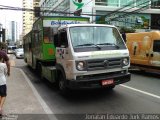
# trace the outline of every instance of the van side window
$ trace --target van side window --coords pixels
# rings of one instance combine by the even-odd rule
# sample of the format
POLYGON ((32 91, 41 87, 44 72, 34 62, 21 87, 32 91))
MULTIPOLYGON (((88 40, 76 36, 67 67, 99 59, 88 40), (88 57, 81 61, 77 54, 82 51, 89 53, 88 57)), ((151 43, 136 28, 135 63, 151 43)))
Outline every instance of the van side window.
POLYGON ((58 37, 58 33, 54 35, 54 45, 57 47, 59 47, 59 42, 58 37))
POLYGON ((153 47, 153 51, 156 52, 160 52, 160 40, 154 40, 153 47))
POLYGON ((60 31, 59 35, 60 43, 61 46, 68 47, 67 33, 65 30, 61 30, 63 31, 60 31))

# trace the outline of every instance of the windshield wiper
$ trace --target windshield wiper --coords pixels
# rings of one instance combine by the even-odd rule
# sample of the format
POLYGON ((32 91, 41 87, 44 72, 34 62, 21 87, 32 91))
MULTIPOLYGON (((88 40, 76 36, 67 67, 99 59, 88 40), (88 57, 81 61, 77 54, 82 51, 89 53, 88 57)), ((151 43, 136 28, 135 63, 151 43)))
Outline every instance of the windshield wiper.
POLYGON ((98 49, 102 49, 101 48, 99 45, 92 43, 86 43, 88 44, 83 44, 75 46, 75 47, 84 46, 94 46, 98 48, 98 49))
POLYGON ((114 43, 101 43, 96 45, 114 45, 118 50, 119 48, 119 46, 114 43))

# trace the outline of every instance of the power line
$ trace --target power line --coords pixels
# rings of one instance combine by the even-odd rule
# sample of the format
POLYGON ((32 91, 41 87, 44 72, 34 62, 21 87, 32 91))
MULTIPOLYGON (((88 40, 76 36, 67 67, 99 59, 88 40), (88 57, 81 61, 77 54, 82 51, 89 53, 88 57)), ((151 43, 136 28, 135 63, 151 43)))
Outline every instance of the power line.
MULTIPOLYGON (((0 5, 1 6, 2 6, 0 9, 11 10, 23 11, 38 12, 47 12, 51 13, 51 12, 63 14, 75 14, 71 12, 57 11, 51 10, 53 11, 49 10, 44 10, 36 11, 32 9, 26 8, 13 7, 9 6, 0 5)), ((99 14, 92 14, 82 13, 82 15, 95 16, 99 16, 103 17, 109 15, 113 15, 111 14, 116 13, 120 10, 126 7, 127 6, 131 5, 132 4, 134 3, 132 2, 128 3, 130 4, 124 6, 124 7, 118 9, 110 13, 105 15, 99 14)), ((145 3, 150 2, 148 1, 143 3, 142 3, 136 6, 133 7, 135 7, 139 6, 145 3)), ((123 10, 124 11, 119 11, 122 12, 123 12, 133 8, 132 6, 131 8, 123 10)), ((140 8, 136 10, 135 11, 140 10, 144 7, 140 7, 142 8, 140 8)), ((125 15, 129 14, 133 12, 135 12, 133 11, 131 12, 130 12, 126 14, 123 15, 125 15)), ((116 16, 116 18, 112 18, 111 20, 113 20, 117 18, 116 16)), ((92 0, 87 3, 87 4, 92 1, 92 0)), ((143 6, 145 7, 147 6, 143 6)))
POLYGON ((112 14, 117 12, 125 8, 126 7, 130 6, 130 5, 134 4, 134 1, 131 1, 130 3, 122 7, 117 9, 114 11, 104 15, 104 17, 107 16, 112 15, 112 14))
MULTIPOLYGON (((26 11, 35 11, 32 9, 26 8, 14 7, 1 5, 0 6, 3 6, 3 8, 0 8, 1 9, 13 10, 26 11), (7 8, 4 8, 5 7, 7 8)), ((108 14, 104 15, 105 16, 115 13, 124 8, 134 3, 135 2, 130 2, 129 4, 124 6, 124 7, 118 9, 108 14)), ((62 11, 53 11, 57 8, 52 9, 54 10, 40 10, 40 12, 54 12, 59 13, 57 12, 63 13, 64 12, 65 15, 67 12, 62 11)), ((133 8, 133 7, 130 8, 123 11, 125 11, 133 8)), ((68 12, 68 14, 72 14, 71 10, 70 12, 68 12)), ((87 3, 85 5, 91 2, 92 1, 94 0, 92 0, 87 3)), ((143 3, 142 4, 147 3, 145 2, 143 3)), ((103 15, 99 15, 97 16, 101 16, 103 15)), ((150 1, 146 1, 148 2, 150 1)), ((139 6, 138 4, 137 6, 139 6)), ((136 7, 135 5, 134 7, 136 7)), ((122 10, 121 12, 123 12, 122 10)), ((60 4, 61 4, 61 3, 60 2, 60 4)), ((85 14, 85 13, 84 12, 84 14, 85 14)), ((95 15, 94 14, 94 16, 95 16, 95 15)), ((140 4, 140 5, 141 5, 141 4, 140 4)))
POLYGON ((0 5, 1 7, 5 7, 16 8, 14 7, 2 5, 0 5))
MULTIPOLYGON (((122 11, 119 10, 121 10, 128 6, 132 5, 134 2, 130 2, 127 6, 126 4, 125 6, 118 9, 112 12, 108 13, 104 15, 102 15, 102 17, 106 17, 107 15, 107 17, 115 13, 120 12, 124 12, 131 9, 139 6, 146 3, 150 2, 151 1, 147 1, 145 2, 144 2, 140 4, 129 8, 122 11)), ((97 21, 95 20, 93 20, 92 23, 97 21)), ((130 11, 129 13, 131 13, 130 11)), ((139 1, 140 1, 141 0, 139 0, 139 1)))
POLYGON ((0 5, 1 6, 3 7, 0 7, 1 10, 4 10, 2 9, 6 10, 10 10, 23 11, 35 11, 32 9, 26 8, 14 7, 8 6, 4 6, 0 5))
MULTIPOLYGON (((6 8, 0 7, 0 9, 9 10, 23 11, 28 11, 35 12, 35 10, 34 9, 22 8, 13 8, 15 7, 11 8, 6 8)), ((75 14, 71 12, 57 11, 43 10, 44 11, 41 10, 36 12, 51 12, 65 14, 75 14)), ((95 16, 100 16, 102 15, 90 14, 85 13, 81 15, 95 16)))
MULTIPOLYGON (((130 17, 131 13, 133 14, 134 13, 139 13, 140 10, 144 10, 142 9, 145 8, 149 6, 150 5, 152 4, 149 4, 147 5, 135 10, 128 13, 126 13, 120 16, 121 17, 126 17, 124 16, 129 15, 130 17)), ((120 17, 116 17, 111 19, 110 20, 110 21, 116 19, 120 17)), ((143 2, 141 5, 144 4, 143 2)))
POLYGON ((94 0, 90 0, 89 2, 84 5, 85 6, 89 4, 89 3, 93 1, 94 0))

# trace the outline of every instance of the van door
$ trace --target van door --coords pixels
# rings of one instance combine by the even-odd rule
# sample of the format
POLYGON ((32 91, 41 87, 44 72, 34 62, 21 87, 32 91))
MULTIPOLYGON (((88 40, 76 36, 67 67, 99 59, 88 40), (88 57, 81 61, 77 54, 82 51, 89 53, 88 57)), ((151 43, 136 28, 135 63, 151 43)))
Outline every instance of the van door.
POLYGON ((156 66, 159 67, 160 65, 160 40, 153 40, 153 44, 152 51, 151 50, 149 56, 150 62, 148 63, 152 66, 156 66))
MULTIPOLYGON (((68 43, 67 34, 66 30, 63 30, 59 31, 57 38, 57 41, 55 40, 54 42, 58 42, 54 44, 56 44, 56 55, 57 63, 62 64, 60 65, 65 66, 67 60, 66 56, 67 52, 66 52, 68 48, 68 43)), ((54 38, 56 39, 56 37, 54 38)))
POLYGON ((151 48, 151 41, 152 43, 151 38, 152 37, 144 35, 141 39, 143 40, 141 41, 136 41, 132 43, 132 45, 131 49, 132 53, 130 53, 131 55, 131 63, 136 64, 145 65, 149 65, 149 52, 151 48))

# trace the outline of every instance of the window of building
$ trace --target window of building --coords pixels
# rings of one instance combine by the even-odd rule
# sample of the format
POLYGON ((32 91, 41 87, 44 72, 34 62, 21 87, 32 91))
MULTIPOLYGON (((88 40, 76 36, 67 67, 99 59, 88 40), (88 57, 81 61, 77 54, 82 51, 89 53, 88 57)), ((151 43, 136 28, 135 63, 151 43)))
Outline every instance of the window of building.
POLYGON ((152 0, 151 3, 151 8, 158 9, 160 9, 160 1, 158 0, 152 0))
POLYGON ((95 4, 98 5, 107 6, 107 2, 108 4, 107 0, 95 0, 95 4))
POLYGON ((148 7, 147 6, 149 7, 150 2, 147 0, 136 0, 136 6, 134 7, 140 8, 140 7, 144 6, 148 7))
POLYGON ((107 2, 108 6, 117 6, 118 8, 119 4, 119 0, 108 0, 108 4, 107 2))
POLYGON ((122 7, 128 5, 128 7, 133 7, 134 5, 134 0, 120 0, 120 7, 122 7))

